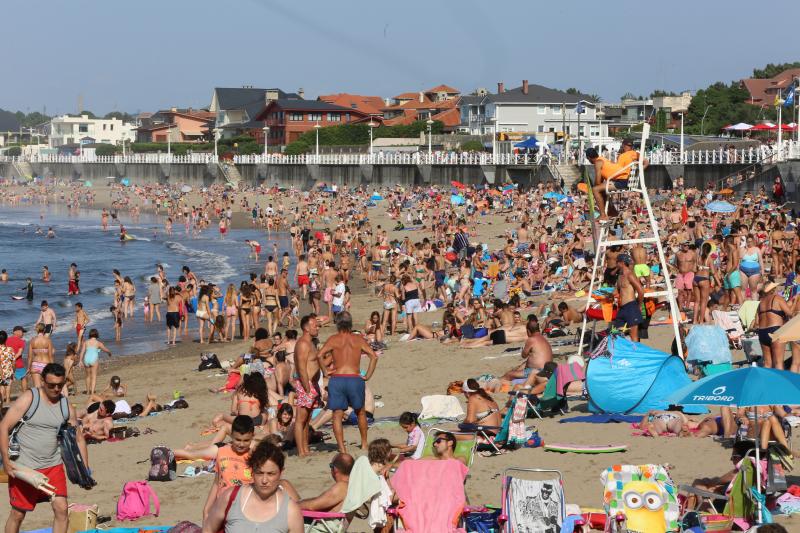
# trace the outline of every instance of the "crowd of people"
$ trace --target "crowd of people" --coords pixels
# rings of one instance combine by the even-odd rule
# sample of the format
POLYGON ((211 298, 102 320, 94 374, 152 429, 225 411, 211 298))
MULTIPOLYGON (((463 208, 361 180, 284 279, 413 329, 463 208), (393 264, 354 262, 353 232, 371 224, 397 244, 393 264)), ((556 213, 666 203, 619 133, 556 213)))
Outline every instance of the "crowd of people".
MULTIPOLYGON (((464 423, 500 427, 505 411, 492 394, 514 390, 541 393, 557 369, 551 338, 573 332, 586 319, 596 245, 592 232, 603 226, 616 240, 644 236, 651 230, 645 204, 634 197, 610 203, 606 190, 626 190, 630 177, 625 165, 639 158, 632 142, 623 142, 620 156, 611 161, 590 148, 585 154, 597 173, 594 186, 564 191, 554 182, 527 187, 468 187, 454 181, 453 190, 435 187, 389 188, 377 201, 367 189, 264 190, 267 208, 251 190, 241 194, 216 186, 203 191, 193 206, 175 187, 150 185, 115 189, 113 203, 99 214, 104 232, 124 215, 134 220, 143 209, 163 218, 165 235, 182 225, 187 237, 218 228, 220 238, 230 238, 236 212, 246 213, 249 225, 264 231, 269 243, 274 232, 287 232, 291 250, 250 240, 241 249, 264 267, 225 287, 204 280, 187 265, 175 280, 159 264, 144 285, 113 269, 114 336, 120 342, 127 321, 164 322, 168 345, 198 336, 199 344, 241 342, 246 352, 227 368, 229 380, 220 390, 231 392, 230 410, 209 418, 210 441, 176 448, 176 457, 215 460, 215 477, 203 510, 204 531, 249 531, 260 521, 276 531, 301 531, 304 511, 339 511, 343 505, 355 459, 347 450, 343 425, 357 425, 361 449, 376 473, 391 481, 391 467, 401 460, 420 460, 424 438, 414 413, 403 413, 398 420, 409 439, 404 443, 369 437, 369 421, 374 417, 375 395, 368 385, 384 352, 397 342, 428 341, 470 349, 509 344, 521 345, 520 360, 499 377, 468 377, 458 383, 467 405, 464 423), (285 450, 307 457, 330 422, 338 451, 330 463, 331 486, 313 498, 302 498, 286 478, 285 450), (363 329, 354 324, 353 290, 379 297, 381 308, 369 310, 363 329), (391 229, 372 222, 368 216, 377 203, 397 225, 391 229), (490 237, 481 223, 490 214, 502 222, 490 237)), ((712 189, 680 186, 651 196, 667 262, 665 271, 653 244, 610 245, 599 260, 599 283, 615 298, 613 328, 635 341, 642 339, 655 310, 646 304, 647 294, 670 278, 677 289, 678 317, 685 325, 718 323, 718 311, 737 309, 748 301, 758 301, 754 322, 744 326, 757 332, 765 366, 800 372, 800 347, 791 344, 791 362, 785 363, 785 346, 769 336, 799 311, 800 235, 795 216, 764 190, 735 199, 712 189), (709 211, 709 203, 725 199, 733 202, 731 212, 709 211)), ((141 416, 176 405, 158 405, 155 394, 132 406, 119 376, 98 393, 99 354, 111 354, 80 305, 75 304, 75 341, 68 344, 61 365, 50 337, 59 319, 44 300, 31 339, 22 325, 0 334, 0 398, 10 404, 15 380, 20 392, 0 423, 0 451, 9 476, 12 511, 6 531, 16 531, 39 497, 16 478, 8 457, 8 432, 23 416, 32 400, 31 387, 40 389, 46 402, 41 425, 28 424, 20 430, 23 451, 16 463, 44 472, 57 488, 54 504, 57 532, 66 528, 66 487, 54 449, 60 394, 79 397, 74 370, 84 368, 86 409, 70 409, 70 421, 82 425, 81 440, 97 441, 109 438, 115 416, 141 416)), ((648 434, 731 435, 739 422, 776 415, 760 438, 780 441, 780 407, 721 411, 720 416, 695 421, 669 411, 648 413, 639 426, 648 434)), ((453 459, 457 439, 452 432, 440 432, 433 439, 434 459, 453 459)), ((66 274, 69 294, 80 295, 80 271, 74 263, 66 274)), ((76 207, 89 201, 78 188, 60 198, 76 207)), ((21 194, 34 202, 53 194, 43 187, 21 194)), ((391 526, 388 518, 375 529, 391 526)))

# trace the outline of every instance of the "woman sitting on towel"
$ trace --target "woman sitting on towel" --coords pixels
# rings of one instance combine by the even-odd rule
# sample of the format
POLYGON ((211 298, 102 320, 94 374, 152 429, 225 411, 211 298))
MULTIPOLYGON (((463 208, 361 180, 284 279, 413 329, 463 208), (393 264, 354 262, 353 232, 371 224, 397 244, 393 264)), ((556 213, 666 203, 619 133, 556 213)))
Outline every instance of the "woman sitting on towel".
POLYGON ((220 431, 217 442, 222 442, 230 430, 230 425, 234 418, 239 415, 251 416, 255 427, 263 425, 266 421, 263 414, 268 405, 267 387, 263 376, 259 373, 252 373, 243 376, 241 383, 232 397, 230 413, 217 415, 212 421, 212 427, 220 431))
POLYGON ((470 378, 464 381, 462 388, 464 394, 467 400, 467 413, 463 424, 472 424, 486 426, 501 426, 500 408, 493 398, 481 387, 475 379, 470 378))

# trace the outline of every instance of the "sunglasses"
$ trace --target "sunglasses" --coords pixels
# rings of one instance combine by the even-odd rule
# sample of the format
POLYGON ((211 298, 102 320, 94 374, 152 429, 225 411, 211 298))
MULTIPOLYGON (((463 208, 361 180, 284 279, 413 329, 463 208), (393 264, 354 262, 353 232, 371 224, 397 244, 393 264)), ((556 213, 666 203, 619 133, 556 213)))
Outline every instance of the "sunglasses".
POLYGON ((65 382, 53 383, 45 381, 44 380, 44 384, 47 388, 52 389, 61 389, 65 386, 65 382))
POLYGON ((433 444, 438 444, 441 442, 447 442, 448 440, 447 438, 441 437, 439 438, 438 438, 433 441, 435 443, 433 444))

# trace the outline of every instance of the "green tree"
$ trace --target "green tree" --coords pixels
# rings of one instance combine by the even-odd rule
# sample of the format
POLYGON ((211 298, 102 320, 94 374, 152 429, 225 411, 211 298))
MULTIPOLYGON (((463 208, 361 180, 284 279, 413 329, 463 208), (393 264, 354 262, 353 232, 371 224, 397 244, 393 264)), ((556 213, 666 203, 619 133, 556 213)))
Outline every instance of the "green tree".
POLYGON ((460 145, 461 150, 466 152, 473 151, 482 151, 485 149, 483 145, 480 141, 475 140, 471 140, 465 142, 460 145))
POLYGON ((107 119, 118 119, 124 122, 134 122, 134 116, 128 113, 124 112, 116 111, 108 113, 102 118, 107 119))
POLYGON ((659 109, 656 114, 655 119, 654 131, 659 132, 665 132, 667 129, 667 117, 666 113, 664 109, 659 109))
POLYGON ((772 106, 761 107, 752 105, 748 102, 749 94, 739 81, 734 81, 729 84, 717 82, 704 89, 698 90, 691 103, 687 112, 685 130, 689 133, 696 134, 719 135, 724 126, 741 122, 753 124, 759 120, 775 120, 776 112, 772 106))
POLYGON ((661 97, 669 97, 678 96, 675 92, 658 89, 656 89, 650 93, 650 98, 661 97))
POLYGON ((796 68, 800 68, 800 62, 793 62, 791 63, 773 64, 771 63, 762 69, 753 69, 753 78, 771 78, 781 73, 786 70, 796 68))
POLYGON ((119 152, 121 152, 121 148, 111 144, 96 144, 95 147, 95 154, 98 156, 109 156, 114 155, 119 152))
POLYGON ((13 146, 5 150, 5 154, 4 155, 12 157, 20 156, 21 154, 21 147, 17 146, 13 146))
MULTIPOLYGON (((326 127, 319 129, 319 145, 324 146, 342 146, 365 145, 369 143, 369 126, 365 124, 347 124, 339 126, 326 127)), ((380 126, 374 129, 372 138, 402 138, 419 137, 421 132, 427 132, 427 126, 426 121, 417 121, 409 125, 389 126, 380 126)), ((310 130, 299 136, 297 140, 286 146, 286 153, 291 155, 309 152, 316 146, 316 130, 310 130)), ((443 123, 435 120, 432 126, 432 134, 440 134, 443 130, 443 123)))

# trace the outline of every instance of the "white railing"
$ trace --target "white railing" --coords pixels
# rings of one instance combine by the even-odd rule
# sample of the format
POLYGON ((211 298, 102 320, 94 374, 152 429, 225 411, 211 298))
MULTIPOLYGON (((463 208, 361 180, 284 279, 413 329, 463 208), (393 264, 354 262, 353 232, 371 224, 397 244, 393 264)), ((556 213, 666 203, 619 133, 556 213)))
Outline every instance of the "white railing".
MULTIPOLYGON (((379 152, 371 154, 313 154, 291 155, 278 154, 236 155, 233 162, 238 165, 266 164, 271 165, 456 165, 467 166, 490 165, 532 165, 547 164, 540 156, 524 154, 496 154, 477 152, 464 153, 452 152, 397 152, 386 153, 379 152)), ((686 150, 682 158, 679 152, 660 149, 648 151, 646 155, 651 164, 675 164, 694 165, 770 163, 779 160, 777 148, 763 145, 744 149, 686 150)), ((0 156, 0 162, 63 163, 85 163, 206 164, 219 162, 217 156, 210 153, 202 153, 179 155, 160 153, 145 153, 120 156, 68 155, 0 156)), ((782 159, 800 159, 800 144, 796 141, 783 141, 782 159)), ((616 160, 617 154, 613 152, 606 156, 612 160, 616 160)), ((585 157, 582 153, 578 162, 586 165, 585 157)))

